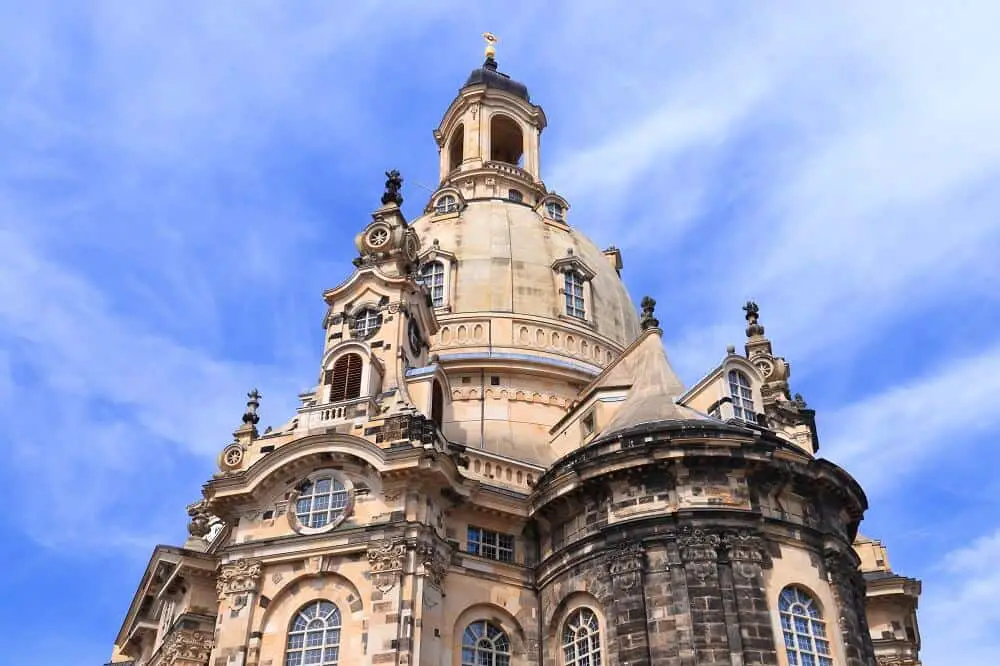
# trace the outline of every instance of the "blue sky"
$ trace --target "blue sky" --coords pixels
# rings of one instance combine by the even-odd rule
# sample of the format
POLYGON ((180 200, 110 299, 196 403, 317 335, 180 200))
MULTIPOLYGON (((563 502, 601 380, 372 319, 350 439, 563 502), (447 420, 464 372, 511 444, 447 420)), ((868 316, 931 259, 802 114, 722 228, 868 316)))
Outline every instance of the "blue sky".
POLYGON ((925 581, 920 615, 927 663, 990 663, 999 648, 1000 479, 996 474, 1000 384, 1000 123, 996 3, 735 3, 589 2, 427 3, 227 2, 122 2, 0 2, 0 416, 4 421, 0 474, 8 508, 0 517, 0 625, 45 638, 5 646, 11 664, 103 664, 153 544, 184 540, 186 503, 195 500, 243 411, 246 389, 260 386, 262 425, 283 423, 315 376, 321 346, 322 292, 349 273, 353 237, 379 202, 384 170, 398 167, 406 178, 404 211, 416 217, 438 175, 432 129, 482 53, 481 31, 498 33, 500 68, 525 82, 550 119, 543 137, 542 177, 572 203, 572 221, 600 244, 622 248, 630 293, 656 297, 670 357, 688 385, 719 361, 728 343, 742 344, 742 301, 755 297, 776 351, 792 362, 794 387, 818 410, 822 454, 848 468, 865 486, 872 505, 863 530, 888 542, 894 568, 925 581), (72 617, 52 632, 54 608, 72 617))

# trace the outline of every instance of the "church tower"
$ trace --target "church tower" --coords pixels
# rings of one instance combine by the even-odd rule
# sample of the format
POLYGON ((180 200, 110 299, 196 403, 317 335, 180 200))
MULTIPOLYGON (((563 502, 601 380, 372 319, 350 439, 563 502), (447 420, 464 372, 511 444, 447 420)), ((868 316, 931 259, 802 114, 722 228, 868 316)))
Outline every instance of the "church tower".
POLYGON ((870 666, 875 663, 919 664, 915 608, 920 582, 891 573, 882 544, 857 535, 868 500, 850 474, 816 455, 819 443, 814 414, 790 387, 790 365, 772 351, 755 304, 748 302, 746 356, 731 347, 721 364, 686 391, 667 358, 653 298, 643 298, 639 313, 624 284, 622 252, 599 248, 571 224, 570 204, 542 182, 540 140, 547 119, 523 85, 500 70, 490 33, 485 62, 468 76, 435 131, 441 179, 419 217, 409 222, 402 213, 403 177, 392 170, 370 220, 358 220, 353 271, 324 293, 323 339, 312 384, 299 395, 299 406, 282 425, 258 431, 263 396, 253 389, 232 440, 219 449, 218 469, 189 508, 189 537, 183 547, 157 546, 117 635, 112 661, 140 666, 622 666, 767 665, 870 666), (883 632, 885 622, 902 623, 890 642, 883 632))

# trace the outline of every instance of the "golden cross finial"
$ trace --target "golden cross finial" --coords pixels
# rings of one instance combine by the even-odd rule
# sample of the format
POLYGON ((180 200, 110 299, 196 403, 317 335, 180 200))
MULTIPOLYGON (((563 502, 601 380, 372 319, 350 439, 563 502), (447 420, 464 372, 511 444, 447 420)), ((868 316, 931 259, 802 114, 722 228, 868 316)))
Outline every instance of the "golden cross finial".
POLYGON ((485 54, 487 58, 494 58, 496 50, 495 49, 495 45, 499 40, 492 32, 484 32, 482 35, 487 44, 485 54))

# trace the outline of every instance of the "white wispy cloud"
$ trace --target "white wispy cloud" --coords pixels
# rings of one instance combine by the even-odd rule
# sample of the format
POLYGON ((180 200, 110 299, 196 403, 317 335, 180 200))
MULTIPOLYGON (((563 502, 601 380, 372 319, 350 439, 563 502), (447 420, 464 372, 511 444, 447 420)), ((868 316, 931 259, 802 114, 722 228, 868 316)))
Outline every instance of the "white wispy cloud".
POLYGON ((1000 345, 960 359, 950 359, 925 376, 907 379, 879 394, 859 396, 856 402, 831 413, 818 415, 823 434, 823 454, 855 474, 871 497, 876 497, 895 489, 896 485, 946 452, 953 457, 963 452, 971 456, 983 443, 981 435, 1000 426, 1000 413, 995 408, 996 395, 1000 392, 1000 345))
POLYGON ((929 664, 992 663, 1000 649, 1000 634, 995 630, 1000 618, 1000 609, 995 602, 1000 594, 1000 576, 995 565, 1000 558, 1000 528, 982 535, 967 545, 959 547, 946 554, 936 567, 933 585, 925 583, 919 611, 923 643, 922 660, 929 664))
MULTIPOLYGON (((661 291, 682 310, 693 333, 731 321, 741 299, 752 295, 762 302, 769 326, 791 340, 781 351, 802 359, 822 349, 828 357, 850 355, 898 317, 950 298, 956 290, 995 300, 998 271, 993 257, 1000 243, 995 182, 1000 178, 1000 98, 988 64, 1000 60, 1000 47, 983 27, 998 18, 995 3, 968 3, 961 8, 861 3, 823 6, 754 5, 755 14, 711 15, 724 27, 711 27, 705 48, 686 40, 646 36, 659 56, 639 65, 631 61, 621 76, 642 82, 645 98, 659 93, 660 104, 619 102, 588 144, 558 147, 560 158, 552 170, 575 205, 574 218, 598 236, 619 236, 620 215, 633 217, 626 256, 697 249, 697 260, 666 267, 661 291), (716 32, 732 38, 717 49, 716 32)), ((671 24, 671 9, 646 16, 649 24, 671 24)), ((602 58, 615 63, 614 50, 635 48, 623 36, 602 58)))

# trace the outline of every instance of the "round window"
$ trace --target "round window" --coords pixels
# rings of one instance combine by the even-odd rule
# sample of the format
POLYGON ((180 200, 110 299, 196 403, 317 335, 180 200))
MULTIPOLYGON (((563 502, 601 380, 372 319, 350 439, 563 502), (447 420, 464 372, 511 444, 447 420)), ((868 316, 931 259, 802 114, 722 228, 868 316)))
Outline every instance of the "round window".
POLYGON ((355 315, 352 329, 352 333, 355 338, 363 340, 370 338, 379 330, 382 322, 382 317, 380 313, 372 308, 365 308, 355 315))
POLYGON ((373 248, 380 248, 388 242, 389 238, 389 229, 379 226, 368 232, 367 239, 368 245, 373 248))
POLYGON ((337 526, 350 514, 353 507, 353 489, 350 483, 339 474, 330 470, 321 470, 311 475, 298 486, 293 494, 293 505, 289 507, 288 516, 293 529, 302 533, 315 533, 330 530, 337 526))

